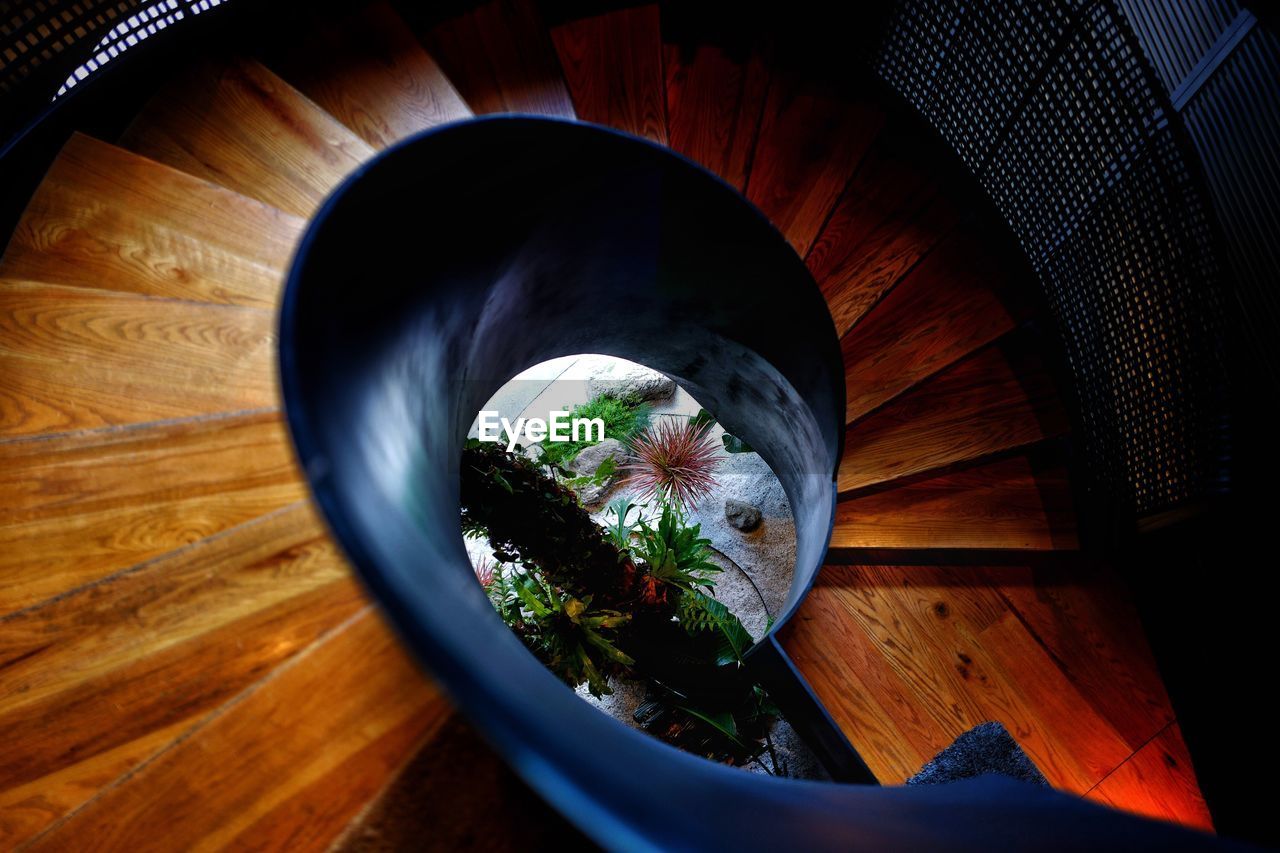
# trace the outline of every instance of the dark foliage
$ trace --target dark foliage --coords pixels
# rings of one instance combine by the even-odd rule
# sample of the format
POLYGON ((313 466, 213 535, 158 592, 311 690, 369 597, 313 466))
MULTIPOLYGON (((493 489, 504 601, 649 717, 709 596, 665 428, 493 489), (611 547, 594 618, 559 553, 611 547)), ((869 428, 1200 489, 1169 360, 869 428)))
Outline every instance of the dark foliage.
POLYGON ((539 573, 564 594, 576 597, 592 596, 597 607, 619 609, 621 604, 629 607, 636 590, 636 568, 629 555, 615 547, 577 501, 574 492, 543 471, 534 461, 507 452, 494 443, 469 442, 462 454, 461 475, 462 532, 487 536, 498 561, 522 565, 539 573))

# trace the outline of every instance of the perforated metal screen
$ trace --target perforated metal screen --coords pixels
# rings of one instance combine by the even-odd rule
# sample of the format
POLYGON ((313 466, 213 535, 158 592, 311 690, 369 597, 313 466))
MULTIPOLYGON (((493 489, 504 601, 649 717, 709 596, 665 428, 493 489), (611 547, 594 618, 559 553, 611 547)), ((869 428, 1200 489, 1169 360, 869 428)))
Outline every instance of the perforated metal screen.
POLYGON ((927 118, 977 176, 1015 233, 1043 284, 1069 360, 1081 409, 1081 441, 1096 480, 1123 506, 1142 516, 1200 499, 1220 486, 1226 457, 1222 293, 1213 236, 1202 195, 1170 117, 1167 90, 1144 55, 1130 25, 1112 0, 1082 2, 901 0, 874 61, 876 71, 927 118))
POLYGON ((133 46, 175 24, 203 13, 227 0, 24 0, 0 0, 0 105, 4 105, 9 126, 0 126, 0 131, 15 131, 23 114, 65 92, 133 46))

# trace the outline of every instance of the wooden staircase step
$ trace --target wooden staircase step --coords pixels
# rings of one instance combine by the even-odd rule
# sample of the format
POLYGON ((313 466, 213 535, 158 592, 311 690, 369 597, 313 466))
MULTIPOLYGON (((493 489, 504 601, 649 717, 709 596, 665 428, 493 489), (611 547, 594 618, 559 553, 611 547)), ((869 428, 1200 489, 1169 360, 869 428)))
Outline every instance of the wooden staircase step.
POLYGON ((1103 713, 1132 750, 1138 750, 1175 718, 1128 583, 1111 568, 1069 558, 1050 560, 1031 566, 994 566, 983 569, 984 585, 996 592, 1016 613, 1037 645, 1045 649, 1068 673, 1073 683, 1092 697, 1093 704, 1103 713))
POLYGON ((138 850, 207 849, 231 847, 258 849, 326 849, 394 774, 415 747, 450 717, 449 705, 422 674, 371 606, 329 633, 307 651, 225 705, 178 742, 138 768, 37 838, 30 850, 59 850, 89 837, 106 847, 125 846, 138 850))
POLYGON ((926 157, 905 133, 886 131, 880 135, 862 161, 805 261, 827 300, 839 336, 843 336, 931 250, 957 222, 957 210, 926 168, 926 157))
POLYGON ((842 497, 870 487, 946 469, 1026 447, 1067 431, 1067 422, 1050 381, 1033 350, 1032 342, 1018 335, 984 349, 959 362, 849 428, 838 476, 838 489, 842 497))
POLYGON ((960 724, 932 713, 931 705, 918 701, 907 676, 900 673, 850 612, 845 600, 870 597, 857 586, 853 568, 825 567, 798 610, 778 634, 784 650, 878 781, 884 784, 899 784, 913 775, 962 731, 960 724))
POLYGON ((374 152, 370 146, 334 118, 256 61, 240 58, 203 61, 164 87, 142 110, 122 138, 122 145, 143 155, 299 216, 308 217, 333 187, 374 152))
POLYGON ((366 598, 308 503, 299 504, 112 578, 0 620, 0 728, 6 747, 0 760, 0 844, 7 849, 69 813, 113 781, 112 771, 122 772, 149 759, 208 714, 368 604, 366 598))
POLYGON ((390 4, 383 0, 353 12, 311 20, 299 40, 280 43, 266 59, 270 67, 374 148, 383 148, 425 129, 472 116, 471 112, 442 71, 390 4))
POLYGON ((846 373, 846 421, 852 423, 932 375, 1012 330, 1027 312, 1008 294, 1008 276, 1001 265, 990 257, 990 249, 977 234, 966 230, 954 233, 923 260, 841 339, 846 373))
POLYGON ((301 219, 236 193, 112 145, 77 133, 64 146, 27 208, 0 263, 0 277, 30 280, 172 298, 275 309, 289 259, 305 223, 301 219))
POLYGON ((44 830, 51 824, 78 808, 99 792, 175 741, 194 726, 198 720, 185 719, 163 728, 26 783, 0 791, 0 842, 5 850, 22 850, 24 844, 44 830))
MULTIPOLYGON (((1097 703, 1096 690, 1121 691, 1121 685, 1077 685, 1062 663, 1040 646, 998 590, 987 587, 980 567, 888 566, 827 566, 781 638, 789 654, 882 783, 901 783, 962 732, 989 719, 1001 722, 1055 787, 1084 794, 1128 758, 1132 750, 1097 703)), ((1070 628, 1079 632, 1108 631, 1108 624, 1076 624, 1070 628)))
POLYGON ((142 296, 39 283, 0 280, 0 439, 276 406, 275 323, 272 314, 256 309, 147 298, 142 296))
POLYGON ((880 130, 885 117, 879 107, 867 101, 854 101, 788 74, 772 79, 761 120, 753 163, 747 185, 747 196, 778 228, 803 258, 808 252, 867 149, 880 130))
POLYGON ((1026 454, 926 479, 919 480, 838 503, 830 546, 838 560, 842 549, 983 549, 1054 551, 1078 548, 1067 470, 1059 464, 1041 464, 1026 454))
POLYGON ((666 145, 667 139, 662 45, 658 4, 621 9, 552 27, 551 34, 577 115, 580 119, 607 126, 666 145))
POLYGON ((1087 798, 1121 809, 1134 812, 1154 819, 1176 822, 1210 832, 1214 831, 1212 817, 1200 791, 1190 755, 1177 723, 1170 723, 1166 729, 1139 749, 1135 754, 1088 793, 1087 798))
POLYGON ((665 45, 668 142, 673 150, 697 162, 740 190, 746 185, 768 86, 769 74, 759 52, 744 47, 741 56, 717 45, 696 43, 686 45, 678 43, 665 45))
POLYGON ((575 112, 553 45, 535 0, 491 0, 454 17, 438 22, 422 4, 401 3, 397 6, 475 114, 517 113, 574 118, 575 112))
POLYGON ((599 849, 526 786, 461 715, 455 713, 417 750, 387 788, 331 849, 335 853, 383 853, 387 851, 420 849, 423 839, 430 838, 432 847, 441 850, 511 851, 518 850, 594 851, 599 849), (498 813, 503 820, 492 819, 498 813))
POLYGON ((0 443, 0 615, 42 601, 284 507, 307 496, 279 413, 260 412, 226 417, 75 434, 54 438, 0 443))

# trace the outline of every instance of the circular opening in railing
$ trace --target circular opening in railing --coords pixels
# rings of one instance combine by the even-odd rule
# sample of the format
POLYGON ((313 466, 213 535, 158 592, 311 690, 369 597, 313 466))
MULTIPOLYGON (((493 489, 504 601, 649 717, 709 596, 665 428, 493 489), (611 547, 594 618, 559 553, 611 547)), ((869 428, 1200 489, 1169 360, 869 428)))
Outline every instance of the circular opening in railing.
POLYGON ((671 378, 636 363, 609 356, 584 354, 561 357, 533 366, 511 379, 483 406, 470 428, 461 463, 462 527, 473 569, 499 616, 539 660, 586 701, 617 720, 698 755, 754 771, 796 778, 823 778, 823 772, 745 661, 753 646, 764 637, 784 605, 793 580, 796 549, 794 520, 782 484, 752 446, 725 429, 705 407, 671 378))
MULTIPOLYGON (((354 565, 412 648, 473 721, 542 794, 568 810, 649 820, 654 773, 695 811, 703 791, 762 778, 700 759, 608 718, 564 686, 505 624, 477 579, 460 527, 463 456, 478 412, 514 375, 550 360, 581 353, 604 354, 642 364, 673 380, 730 435, 749 446, 776 477, 791 512, 794 534, 793 574, 765 636, 789 619, 820 567, 830 534, 843 429, 844 382, 838 341, 824 301, 802 261, 769 222, 736 191, 705 171, 659 146, 587 124, 505 116, 438 128, 383 152, 345 182, 317 213, 299 247, 287 286, 281 320, 282 389, 293 438, 319 505, 354 565)), ((572 608, 580 619, 589 612, 584 591, 572 608)))

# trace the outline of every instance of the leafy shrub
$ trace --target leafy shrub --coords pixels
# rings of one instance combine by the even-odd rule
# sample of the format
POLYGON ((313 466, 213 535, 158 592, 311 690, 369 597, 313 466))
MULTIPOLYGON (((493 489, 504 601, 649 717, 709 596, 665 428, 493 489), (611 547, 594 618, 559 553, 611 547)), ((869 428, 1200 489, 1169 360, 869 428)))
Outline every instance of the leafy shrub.
POLYGON ((499 562, 522 564, 527 571, 538 572, 567 595, 581 599, 591 594, 605 608, 614 608, 634 595, 635 567, 628 555, 609 542, 587 512, 579 505, 573 491, 543 471, 539 464, 521 456, 506 452, 500 445, 470 440, 463 449, 461 464, 462 533, 486 536, 499 562))
POLYGON ((650 604, 668 601, 668 587, 676 592, 671 600, 677 600, 681 594, 694 592, 700 588, 710 591, 715 586, 708 576, 720 572, 721 568, 710 560, 710 540, 700 536, 700 525, 687 526, 676 509, 669 503, 662 503, 656 528, 643 520, 639 520, 634 534, 636 540, 630 551, 642 564, 645 571, 641 578, 643 596, 650 604))
MULTIPOLYGON (((626 443, 648 424, 649 407, 634 397, 628 396, 619 398, 605 393, 570 409, 570 418, 601 419, 604 423, 604 434, 606 438, 613 438, 626 443)), ((599 442, 592 440, 557 442, 545 441, 540 444, 546 455, 546 461, 556 466, 565 467, 585 448, 599 442)))
POLYGON ((613 667, 634 665, 634 660, 619 650, 612 642, 610 635, 629 621, 631 617, 616 610, 591 610, 592 596, 582 599, 562 597, 549 583, 533 574, 525 574, 516 579, 513 584, 527 617, 523 638, 546 663, 549 668, 570 684, 586 683, 592 695, 599 696, 612 692, 607 683, 607 674, 613 667), (603 666, 593 660, 593 656, 603 662, 603 666))

